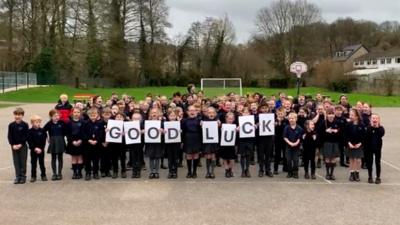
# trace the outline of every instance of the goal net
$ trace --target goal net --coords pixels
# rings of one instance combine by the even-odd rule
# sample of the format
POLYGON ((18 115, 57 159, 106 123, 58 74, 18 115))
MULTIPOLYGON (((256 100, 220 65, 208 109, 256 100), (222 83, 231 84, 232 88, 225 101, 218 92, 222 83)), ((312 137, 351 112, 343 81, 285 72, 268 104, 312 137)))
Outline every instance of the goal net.
POLYGON ((232 92, 236 94, 238 94, 242 95, 242 82, 241 78, 204 78, 202 79, 201 80, 201 90, 203 91, 205 96, 210 97, 225 95, 232 92))

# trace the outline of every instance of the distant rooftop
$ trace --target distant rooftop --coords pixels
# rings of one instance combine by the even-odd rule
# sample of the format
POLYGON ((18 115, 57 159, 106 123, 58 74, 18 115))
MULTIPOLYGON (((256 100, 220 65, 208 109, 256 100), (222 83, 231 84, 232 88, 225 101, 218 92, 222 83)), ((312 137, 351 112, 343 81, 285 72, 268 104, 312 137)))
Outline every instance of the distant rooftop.
POLYGON ((359 61, 374 60, 382 58, 386 58, 390 57, 391 58, 396 57, 400 57, 400 49, 391 49, 391 50, 375 52, 371 52, 365 55, 355 59, 355 61, 359 61))
POLYGON ((359 44, 354 45, 346 46, 335 54, 334 59, 336 61, 346 61, 359 49, 363 47, 363 45, 359 44))

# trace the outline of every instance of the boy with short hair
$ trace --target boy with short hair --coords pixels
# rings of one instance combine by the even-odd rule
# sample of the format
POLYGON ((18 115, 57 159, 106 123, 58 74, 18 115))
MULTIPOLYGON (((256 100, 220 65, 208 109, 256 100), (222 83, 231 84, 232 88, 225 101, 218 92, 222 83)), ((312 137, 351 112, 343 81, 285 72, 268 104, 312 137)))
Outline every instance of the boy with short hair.
POLYGON ((11 146, 14 166, 15 170, 16 177, 13 184, 22 184, 26 182, 27 145, 26 143, 27 141, 29 127, 27 123, 23 121, 24 111, 22 108, 18 107, 13 111, 14 117, 14 121, 9 124, 8 129, 8 141, 11 146))
POLYGON ((47 138, 47 134, 43 128, 42 129, 41 124, 42 118, 37 115, 32 115, 31 120, 32 128, 28 132, 28 139, 27 139, 29 147, 31 151, 31 178, 30 182, 35 182, 37 177, 36 170, 37 166, 38 161, 39 163, 41 174, 41 181, 47 181, 45 165, 44 161, 45 155, 45 147, 47 138))
POLYGON ((301 137, 303 134, 303 129, 299 126, 297 124, 297 114, 292 112, 293 113, 289 113, 288 117, 289 123, 284 129, 283 136, 286 143, 286 157, 287 161, 288 173, 287 178, 291 178, 292 177, 296 179, 298 179, 298 168, 300 148, 300 144, 301 137))
POLYGON ((88 110, 89 121, 85 124, 84 128, 85 140, 84 138, 86 144, 84 152, 84 156, 85 166, 86 175, 85 180, 89 181, 92 177, 92 174, 94 179, 99 179, 99 163, 101 148, 101 144, 103 139, 104 127, 99 119, 99 113, 97 108, 92 108, 88 110))

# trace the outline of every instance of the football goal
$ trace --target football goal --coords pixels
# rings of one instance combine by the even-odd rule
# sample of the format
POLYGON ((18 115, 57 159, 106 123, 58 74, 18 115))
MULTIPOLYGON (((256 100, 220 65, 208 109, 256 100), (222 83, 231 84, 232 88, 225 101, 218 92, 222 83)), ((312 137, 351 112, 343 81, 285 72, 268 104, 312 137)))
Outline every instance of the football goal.
POLYGON ((241 78, 202 78, 201 81, 201 89, 204 93, 205 96, 210 97, 216 96, 223 95, 233 92, 233 93, 242 95, 243 94, 242 89, 242 82, 241 78))

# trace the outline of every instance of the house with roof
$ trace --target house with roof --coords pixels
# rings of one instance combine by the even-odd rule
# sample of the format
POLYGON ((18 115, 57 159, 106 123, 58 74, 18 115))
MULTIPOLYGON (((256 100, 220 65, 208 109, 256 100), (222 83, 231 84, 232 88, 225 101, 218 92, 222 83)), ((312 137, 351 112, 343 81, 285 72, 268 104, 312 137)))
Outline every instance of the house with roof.
POLYGON ((340 50, 336 52, 334 56, 333 57, 333 61, 340 64, 342 66, 344 73, 349 72, 353 70, 353 66, 354 62, 355 59, 363 56, 368 54, 369 50, 361 44, 356 44, 358 45, 353 45, 347 46, 340 50))
POLYGON ((386 72, 391 71, 396 73, 400 73, 400 49, 390 49, 392 50, 385 51, 371 52, 363 56, 359 57, 354 60, 353 67, 355 69, 348 74, 353 75, 360 75, 377 76, 386 72))
POLYGON ((375 51, 354 59, 353 66, 354 70, 344 74, 352 77, 357 79, 357 89, 361 91, 369 92, 373 92, 383 94, 388 94, 390 89, 391 94, 400 94, 400 49, 391 49, 386 51, 375 51))

